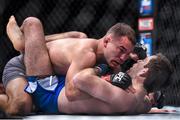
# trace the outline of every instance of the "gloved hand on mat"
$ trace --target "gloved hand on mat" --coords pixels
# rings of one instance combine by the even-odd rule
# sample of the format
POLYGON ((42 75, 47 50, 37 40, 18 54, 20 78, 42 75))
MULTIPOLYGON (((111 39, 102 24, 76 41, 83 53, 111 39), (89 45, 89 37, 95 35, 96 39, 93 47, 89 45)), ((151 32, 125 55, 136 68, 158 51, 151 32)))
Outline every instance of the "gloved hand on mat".
POLYGON ((163 108, 163 107, 165 103, 165 95, 160 91, 158 91, 154 93, 155 105, 154 103, 153 107, 156 107, 160 109, 163 108))

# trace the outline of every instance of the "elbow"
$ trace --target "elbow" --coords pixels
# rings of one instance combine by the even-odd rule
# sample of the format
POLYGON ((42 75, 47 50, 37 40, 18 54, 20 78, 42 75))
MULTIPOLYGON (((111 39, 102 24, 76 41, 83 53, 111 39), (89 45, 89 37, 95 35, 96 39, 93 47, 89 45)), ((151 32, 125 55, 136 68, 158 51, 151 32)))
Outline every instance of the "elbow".
POLYGON ((75 88, 80 89, 82 88, 83 78, 84 77, 80 74, 76 74, 73 78, 73 83, 75 88))
POLYGON ((66 96, 69 101, 76 101, 77 99, 77 98, 73 91, 68 91, 66 90, 65 92, 66 96))
POLYGON ((68 87, 70 88, 67 87, 65 91, 67 99, 70 101, 75 101, 79 99, 81 94, 80 91, 81 85, 81 81, 80 76, 79 78, 77 74, 74 78, 73 76, 72 82, 73 80, 73 87, 68 87))
POLYGON ((70 101, 74 101, 78 100, 79 94, 78 90, 79 92, 79 90, 73 87, 74 88, 70 88, 66 87, 68 88, 65 87, 65 94, 68 100, 70 101))

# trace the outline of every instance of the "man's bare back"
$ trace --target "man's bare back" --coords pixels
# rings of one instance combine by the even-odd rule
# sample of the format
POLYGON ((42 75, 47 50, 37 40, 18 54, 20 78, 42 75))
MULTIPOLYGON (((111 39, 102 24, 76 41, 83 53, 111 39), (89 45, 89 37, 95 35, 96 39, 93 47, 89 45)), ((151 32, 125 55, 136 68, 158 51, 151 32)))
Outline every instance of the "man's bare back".
MULTIPOLYGON (((53 65, 54 69, 57 74, 67 74, 67 72, 73 59, 79 56, 79 58, 83 58, 85 56, 89 53, 97 54, 95 52, 97 48, 98 41, 94 39, 85 39, 71 38, 67 38, 65 39, 57 40, 46 43, 47 47, 49 51, 50 58, 53 65), (60 47, 57 47, 58 46, 60 47), (54 54, 51 54, 52 53, 54 54)), ((96 61, 96 58, 94 58, 94 61, 96 61)), ((81 61, 81 59, 78 60, 81 61)))

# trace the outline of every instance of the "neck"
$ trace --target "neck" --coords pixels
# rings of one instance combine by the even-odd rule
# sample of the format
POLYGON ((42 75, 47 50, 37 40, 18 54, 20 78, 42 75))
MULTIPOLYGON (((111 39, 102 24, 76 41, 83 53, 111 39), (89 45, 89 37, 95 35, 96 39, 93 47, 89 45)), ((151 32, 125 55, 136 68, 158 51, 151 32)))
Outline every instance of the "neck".
POLYGON ((131 76, 132 79, 135 79, 137 76, 137 71, 135 71, 131 69, 127 71, 127 74, 131 76))
POLYGON ((103 38, 102 38, 98 40, 98 43, 96 52, 97 60, 97 64, 100 63, 106 63, 106 61, 104 55, 104 49, 103 42, 103 38))
POLYGON ((138 78, 134 79, 132 81, 133 86, 136 90, 136 92, 135 93, 138 98, 144 98, 144 96, 148 94, 146 88, 145 90, 144 85, 142 81, 143 81, 141 78, 141 80, 138 78))
POLYGON ((138 76, 134 76, 136 77, 132 78, 132 83, 135 88, 137 88, 146 89, 144 87, 144 83, 145 77, 138 76))

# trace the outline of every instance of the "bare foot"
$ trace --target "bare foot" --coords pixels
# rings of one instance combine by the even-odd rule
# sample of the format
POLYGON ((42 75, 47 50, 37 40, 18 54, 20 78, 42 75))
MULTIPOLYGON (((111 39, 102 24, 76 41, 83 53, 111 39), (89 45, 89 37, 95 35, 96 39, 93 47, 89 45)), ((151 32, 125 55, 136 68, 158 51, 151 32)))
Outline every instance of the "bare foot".
POLYGON ((21 31, 19 26, 17 24, 14 16, 11 16, 8 23, 6 27, 6 31, 8 36, 12 43, 14 47, 17 51, 23 52, 24 48, 24 44, 23 35, 22 31, 21 31))

